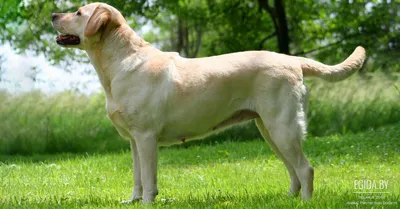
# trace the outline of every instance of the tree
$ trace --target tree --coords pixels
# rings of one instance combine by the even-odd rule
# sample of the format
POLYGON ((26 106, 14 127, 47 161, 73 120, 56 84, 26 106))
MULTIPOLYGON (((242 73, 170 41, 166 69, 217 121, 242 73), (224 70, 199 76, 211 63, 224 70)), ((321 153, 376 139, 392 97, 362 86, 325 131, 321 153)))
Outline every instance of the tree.
MULTIPOLYGON (((343 59, 358 45, 365 46, 371 60, 369 70, 383 69, 387 71, 400 71, 400 65, 397 60, 400 54, 400 14, 400 5, 397 1, 353 0, 332 1, 328 0, 306 0, 302 1, 288 0, 232 0, 228 1, 220 0, 138 0, 132 1, 118 0, 105 2, 112 5, 121 11, 133 28, 137 29, 146 24, 150 24, 154 27, 143 37, 164 50, 178 51, 184 56, 189 57, 206 56, 246 50, 265 50, 278 51, 282 53, 315 57, 324 62, 333 63, 343 59)), ((8 0, 0 0, 2 5, 0 19, 0 43, 10 43, 15 50, 22 52, 28 49, 45 54, 53 64, 61 64, 68 67, 68 60, 87 61, 86 55, 77 51, 63 49, 54 44, 55 31, 50 24, 50 14, 55 11, 76 11, 82 1, 72 0, 65 2, 40 0, 36 1, 8 0)))

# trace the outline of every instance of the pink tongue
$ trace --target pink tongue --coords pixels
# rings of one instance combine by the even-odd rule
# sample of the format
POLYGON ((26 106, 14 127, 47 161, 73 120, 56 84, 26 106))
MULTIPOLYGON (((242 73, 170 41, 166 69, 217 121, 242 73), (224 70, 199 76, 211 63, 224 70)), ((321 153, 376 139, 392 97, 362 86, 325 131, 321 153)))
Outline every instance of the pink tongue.
POLYGON ((80 43, 80 40, 78 36, 70 35, 59 35, 56 37, 56 41, 58 44, 67 45, 76 45, 80 43))
POLYGON ((57 35, 57 40, 75 40, 78 38, 76 36, 68 35, 59 35, 58 37, 57 35))

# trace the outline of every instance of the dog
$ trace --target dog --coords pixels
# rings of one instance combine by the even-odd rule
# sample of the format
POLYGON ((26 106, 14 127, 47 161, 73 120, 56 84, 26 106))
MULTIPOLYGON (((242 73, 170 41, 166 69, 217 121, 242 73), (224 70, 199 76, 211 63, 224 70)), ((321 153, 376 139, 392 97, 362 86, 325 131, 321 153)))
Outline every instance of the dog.
POLYGON ((307 200, 312 197, 313 188, 314 170, 302 151, 301 142, 306 132, 306 117, 305 113, 307 96, 306 88, 303 82, 303 77, 314 76, 330 81, 339 81, 345 79, 361 68, 365 59, 365 49, 359 46, 345 61, 337 65, 331 66, 306 58, 286 55, 267 51, 248 51, 194 59, 182 58, 178 53, 160 51, 138 36, 130 27, 119 11, 111 6, 103 3, 92 3, 82 7, 76 13, 52 13, 52 24, 59 34, 56 39, 57 45, 85 50, 94 66, 105 93, 107 115, 121 136, 130 141, 133 159, 134 186, 131 198, 123 203, 129 203, 140 200, 146 203, 153 202, 158 193, 157 182, 157 158, 159 145, 170 145, 201 138, 205 135, 245 121, 254 120, 262 136, 284 163, 288 170, 291 180, 289 194, 295 196, 301 192, 302 199, 307 200))

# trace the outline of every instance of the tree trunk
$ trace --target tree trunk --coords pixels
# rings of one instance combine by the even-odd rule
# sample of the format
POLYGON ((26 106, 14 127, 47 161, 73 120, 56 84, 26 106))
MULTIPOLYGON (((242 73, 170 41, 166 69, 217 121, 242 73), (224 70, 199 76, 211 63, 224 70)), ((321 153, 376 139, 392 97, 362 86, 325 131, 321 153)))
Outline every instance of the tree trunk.
POLYGON ((284 0, 274 0, 274 7, 271 7, 268 2, 268 0, 258 0, 259 6, 270 14, 270 16, 274 24, 275 30, 277 37, 279 52, 282 53, 286 54, 290 54, 289 45, 290 40, 289 39, 289 33, 286 15, 284 5, 284 0))
POLYGON ((171 44, 175 45, 175 51, 179 53, 183 56, 185 57, 192 58, 197 57, 200 48, 202 37, 202 28, 197 25, 193 27, 189 27, 186 21, 182 17, 178 17, 178 24, 177 37, 173 37, 177 39, 177 41, 171 41, 171 44))
POLYGON ((274 0, 276 10, 276 14, 278 22, 278 44, 280 52, 286 54, 290 54, 289 49, 289 36, 288 27, 285 10, 283 0, 274 0))
POLYGON ((178 38, 175 51, 179 52, 178 53, 182 50, 184 43, 184 37, 183 32, 184 34, 183 29, 184 31, 183 21, 181 17, 178 17, 178 25, 177 38, 178 38))

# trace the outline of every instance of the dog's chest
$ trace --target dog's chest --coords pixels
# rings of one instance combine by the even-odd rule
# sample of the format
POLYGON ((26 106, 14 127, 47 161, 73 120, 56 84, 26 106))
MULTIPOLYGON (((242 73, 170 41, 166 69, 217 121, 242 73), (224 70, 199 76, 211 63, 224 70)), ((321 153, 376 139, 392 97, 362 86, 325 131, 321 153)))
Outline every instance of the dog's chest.
POLYGON ((112 122, 114 126, 122 137, 128 140, 132 139, 132 135, 131 135, 128 123, 126 122, 119 106, 110 96, 106 96, 106 105, 107 115, 108 117, 112 122))

